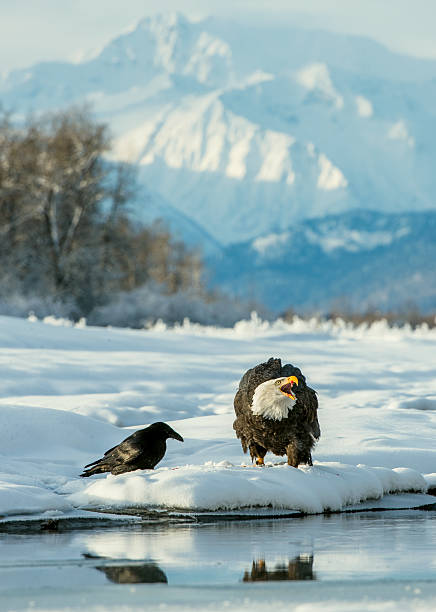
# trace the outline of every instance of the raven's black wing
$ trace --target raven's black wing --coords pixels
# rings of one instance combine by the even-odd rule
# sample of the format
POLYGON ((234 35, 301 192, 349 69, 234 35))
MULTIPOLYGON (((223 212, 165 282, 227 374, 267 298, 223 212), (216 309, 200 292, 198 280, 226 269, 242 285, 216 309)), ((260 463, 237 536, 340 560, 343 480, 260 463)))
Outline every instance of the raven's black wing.
POLYGON ((114 464, 124 464, 136 460, 144 451, 144 444, 138 444, 138 432, 136 432, 117 445, 109 449, 105 452, 103 457, 85 466, 85 468, 109 461, 114 464))

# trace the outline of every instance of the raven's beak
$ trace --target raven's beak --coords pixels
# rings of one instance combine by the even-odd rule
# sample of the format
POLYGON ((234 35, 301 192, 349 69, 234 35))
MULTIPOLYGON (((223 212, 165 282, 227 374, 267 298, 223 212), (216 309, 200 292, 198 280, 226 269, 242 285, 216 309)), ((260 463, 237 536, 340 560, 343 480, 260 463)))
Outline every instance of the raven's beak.
POLYGON ((184 442, 184 440, 182 436, 173 430, 172 431, 172 435, 169 437, 171 437, 182 442, 184 442))
POLYGON ((290 398, 294 400, 296 400, 295 396, 292 392, 292 387, 294 384, 298 386, 298 380, 296 376, 289 376, 291 377, 287 377, 286 382, 280 387, 280 391, 290 398))

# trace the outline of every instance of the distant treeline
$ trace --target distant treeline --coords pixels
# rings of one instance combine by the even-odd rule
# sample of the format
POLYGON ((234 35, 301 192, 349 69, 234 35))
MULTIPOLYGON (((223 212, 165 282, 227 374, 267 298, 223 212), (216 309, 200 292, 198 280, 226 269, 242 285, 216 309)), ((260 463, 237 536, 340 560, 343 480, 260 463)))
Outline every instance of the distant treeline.
MULTIPOLYGON (((136 224, 128 214, 128 206, 135 194, 135 176, 130 166, 119 163, 110 163, 105 156, 111 148, 107 127, 94 121, 86 109, 80 108, 27 120, 24 126, 17 127, 6 112, 0 113, 0 302, 5 303, 28 299, 28 304, 56 304, 62 315, 76 318, 89 315, 93 310, 106 306, 114 296, 146 286, 158 288, 157 292, 162 298, 179 293, 203 295, 202 279, 203 269, 200 256, 173 238, 163 225, 158 224, 148 227, 136 224)), ((156 305, 154 317, 160 316, 156 305)))

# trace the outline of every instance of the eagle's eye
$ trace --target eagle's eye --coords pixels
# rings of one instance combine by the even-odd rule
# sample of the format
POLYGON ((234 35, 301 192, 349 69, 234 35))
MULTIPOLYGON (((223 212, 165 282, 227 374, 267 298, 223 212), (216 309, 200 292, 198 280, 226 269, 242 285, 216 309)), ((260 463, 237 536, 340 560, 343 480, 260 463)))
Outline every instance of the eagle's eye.
POLYGON ((284 379, 278 379, 275 381, 275 385, 278 386, 280 386, 282 384, 283 380, 284 379))

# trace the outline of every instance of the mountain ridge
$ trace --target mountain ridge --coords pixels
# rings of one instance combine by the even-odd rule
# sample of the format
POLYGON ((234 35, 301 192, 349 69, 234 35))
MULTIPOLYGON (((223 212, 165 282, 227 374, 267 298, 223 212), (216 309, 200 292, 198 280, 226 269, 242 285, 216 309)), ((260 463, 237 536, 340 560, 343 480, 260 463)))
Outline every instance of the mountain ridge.
POLYGON ((213 273, 213 284, 241 298, 248 295, 253 300, 266 305, 274 312, 279 313, 288 309, 326 313, 335 308, 360 312, 370 309, 393 310, 400 308, 414 307, 433 313, 436 305, 436 293, 434 267, 436 260, 436 211, 393 214, 358 209, 347 213, 302 221, 278 234, 265 235, 244 243, 229 245, 218 258, 209 258, 208 263, 213 273), (234 274, 235 265, 239 274, 234 274))

